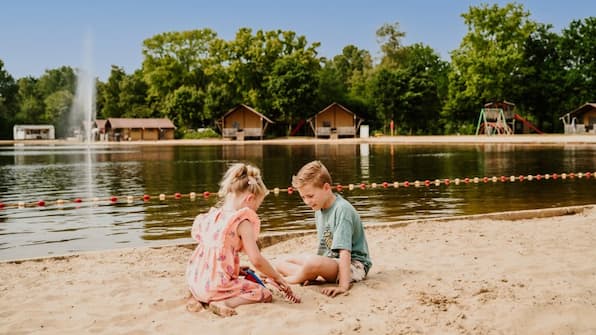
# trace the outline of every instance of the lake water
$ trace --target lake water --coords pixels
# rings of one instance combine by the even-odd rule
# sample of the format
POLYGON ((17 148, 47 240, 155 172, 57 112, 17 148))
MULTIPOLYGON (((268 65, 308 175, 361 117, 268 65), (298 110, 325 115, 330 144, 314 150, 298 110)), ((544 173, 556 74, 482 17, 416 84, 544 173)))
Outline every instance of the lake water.
POLYGON ((288 194, 291 177, 302 165, 314 159, 320 159, 331 171, 334 182, 343 185, 342 195, 354 205, 366 223, 564 206, 596 203, 596 178, 581 177, 509 182, 510 176, 562 173, 594 173, 596 169, 596 145, 523 145, 517 144, 425 145, 337 143, 324 143, 292 145, 246 142, 239 144, 192 146, 188 145, 141 145, 95 146, 90 149, 80 146, 62 146, 18 145, 0 146, 0 237, 0 260, 56 255, 81 251, 187 242, 194 217, 215 204, 219 179, 231 162, 249 162, 261 168, 266 185, 272 190, 280 188, 279 194, 270 193, 259 210, 263 231, 284 231, 314 228, 313 213, 303 204, 297 193, 288 194), (430 180, 430 186, 392 187, 393 181, 406 182, 430 180), (507 176, 507 182, 482 182, 484 176, 507 176), (441 180, 450 179, 449 185, 434 185, 435 178, 441 180), (390 182, 390 187, 382 188, 382 182, 390 182), (189 197, 192 191, 198 195, 194 200, 189 197), (202 197, 205 191, 212 193, 208 198, 202 197), (473 182, 475 176, 481 179, 477 184, 473 182), (150 196, 150 200, 142 200, 145 194, 150 196), (160 193, 167 198, 159 201, 160 193))

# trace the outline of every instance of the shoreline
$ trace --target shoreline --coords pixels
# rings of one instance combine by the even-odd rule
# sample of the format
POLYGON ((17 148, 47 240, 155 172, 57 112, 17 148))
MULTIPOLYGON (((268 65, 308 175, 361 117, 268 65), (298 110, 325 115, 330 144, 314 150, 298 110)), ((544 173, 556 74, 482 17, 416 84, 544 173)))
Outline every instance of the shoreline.
MULTIPOLYGON (((415 219, 381 223, 373 223, 365 224, 365 229, 370 230, 374 230, 390 228, 400 228, 412 224, 420 224, 440 222, 447 223, 455 221, 494 220, 508 220, 512 221, 519 220, 547 218, 581 214, 587 211, 596 210, 596 204, 583 205, 510 211, 485 213, 481 214, 461 215, 423 219, 415 219)), ((25 258, 21 258, 0 260, 0 266, 4 263, 10 263, 19 264, 27 262, 39 262, 47 260, 65 260, 78 257, 82 255, 87 255, 100 254, 105 252, 114 251, 128 252, 141 249, 179 248, 177 247, 187 248, 192 250, 196 246, 196 242, 191 242, 166 243, 155 245, 128 247, 108 249, 84 251, 72 253, 25 258)), ((261 232, 258 241, 259 248, 267 248, 285 241, 315 234, 315 229, 306 230, 261 232)))
MULTIPOLYGON (((261 144, 347 144, 351 143, 362 144, 436 144, 466 144, 470 145, 485 144, 583 144, 596 144, 596 135, 533 134, 521 134, 519 135, 498 136, 472 135, 423 135, 401 136, 385 136, 362 138, 348 138, 334 139, 307 137, 291 137, 257 140, 238 141, 234 140, 217 138, 213 139, 198 139, 194 140, 186 139, 151 141, 104 142, 94 142, 94 145, 106 145, 110 146, 127 145, 224 145, 261 144)), ((65 140, 0 140, 0 145, 81 145, 85 142, 65 140)))
MULTIPOLYGON (((404 225, 366 228, 373 264, 367 279, 354 285, 347 294, 332 298, 322 295, 318 286, 293 286, 294 291, 302 297, 302 304, 290 304, 275 294, 273 303, 239 306, 235 317, 221 318, 206 310, 194 313, 185 310, 187 288, 184 273, 192 249, 185 246, 148 247, 79 254, 75 257, 53 258, 0 264, 0 310, 3 318, 0 333, 78 334, 82 333, 173 334, 191 334, 199 330, 211 334, 244 334, 277 335, 283 329, 283 334, 520 334, 589 334, 596 330, 596 267, 592 261, 596 256, 596 205, 541 210, 493 213, 493 217, 468 216, 441 221, 437 220, 415 220, 404 225)), ((263 253, 270 261, 285 253, 315 252, 316 238, 312 233, 263 247, 263 253)), ((247 265, 246 256, 240 262, 247 265)))

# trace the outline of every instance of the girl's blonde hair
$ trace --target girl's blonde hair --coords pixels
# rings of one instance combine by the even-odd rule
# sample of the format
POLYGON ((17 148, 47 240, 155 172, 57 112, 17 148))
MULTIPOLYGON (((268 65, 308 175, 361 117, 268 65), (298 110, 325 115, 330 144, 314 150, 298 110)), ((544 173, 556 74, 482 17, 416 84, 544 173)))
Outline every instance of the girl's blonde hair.
POLYGON ((220 188, 217 195, 223 200, 228 194, 236 194, 245 192, 249 192, 257 196, 264 196, 269 192, 262 179, 260 169, 252 165, 241 163, 235 163, 230 166, 220 182, 220 188))
POLYGON ((311 185, 318 188, 322 188, 325 183, 332 184, 332 180, 329 172, 323 163, 317 160, 309 162, 305 165, 298 171, 297 175, 294 175, 292 179, 292 186, 299 189, 305 185, 311 185))

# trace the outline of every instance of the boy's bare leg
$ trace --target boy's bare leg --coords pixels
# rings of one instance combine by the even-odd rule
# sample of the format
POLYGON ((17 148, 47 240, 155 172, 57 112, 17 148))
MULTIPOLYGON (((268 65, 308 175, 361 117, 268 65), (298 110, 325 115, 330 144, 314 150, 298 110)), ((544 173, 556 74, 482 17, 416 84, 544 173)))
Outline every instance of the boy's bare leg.
POLYGON ((281 275, 285 277, 296 274, 300 269, 302 265, 304 258, 299 256, 288 256, 282 259, 274 261, 273 264, 276 269, 281 275))
POLYGON ((288 283, 293 284, 302 284, 308 282, 317 280, 319 276, 328 282, 335 282, 337 278, 339 269, 337 261, 331 258, 315 255, 309 255, 303 262, 299 270, 292 274, 290 274, 285 278, 288 283))

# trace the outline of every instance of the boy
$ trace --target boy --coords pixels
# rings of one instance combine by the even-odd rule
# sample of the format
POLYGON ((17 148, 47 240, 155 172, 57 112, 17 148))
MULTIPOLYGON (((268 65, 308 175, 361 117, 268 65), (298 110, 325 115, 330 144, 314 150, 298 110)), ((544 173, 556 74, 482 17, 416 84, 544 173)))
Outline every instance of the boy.
POLYGON ((276 264, 278 270, 285 278, 287 282, 293 284, 305 283, 322 279, 326 282, 338 283, 337 286, 326 287, 321 290, 323 294, 333 297, 349 290, 351 282, 363 280, 366 276, 372 264, 369 255, 367 243, 362 223, 359 216, 353 206, 338 194, 332 192, 331 177, 326 167, 319 161, 312 161, 301 168, 298 174, 292 177, 292 185, 299 193, 305 204, 315 211, 315 216, 319 245, 317 255, 308 255, 300 257, 292 256, 276 264))

